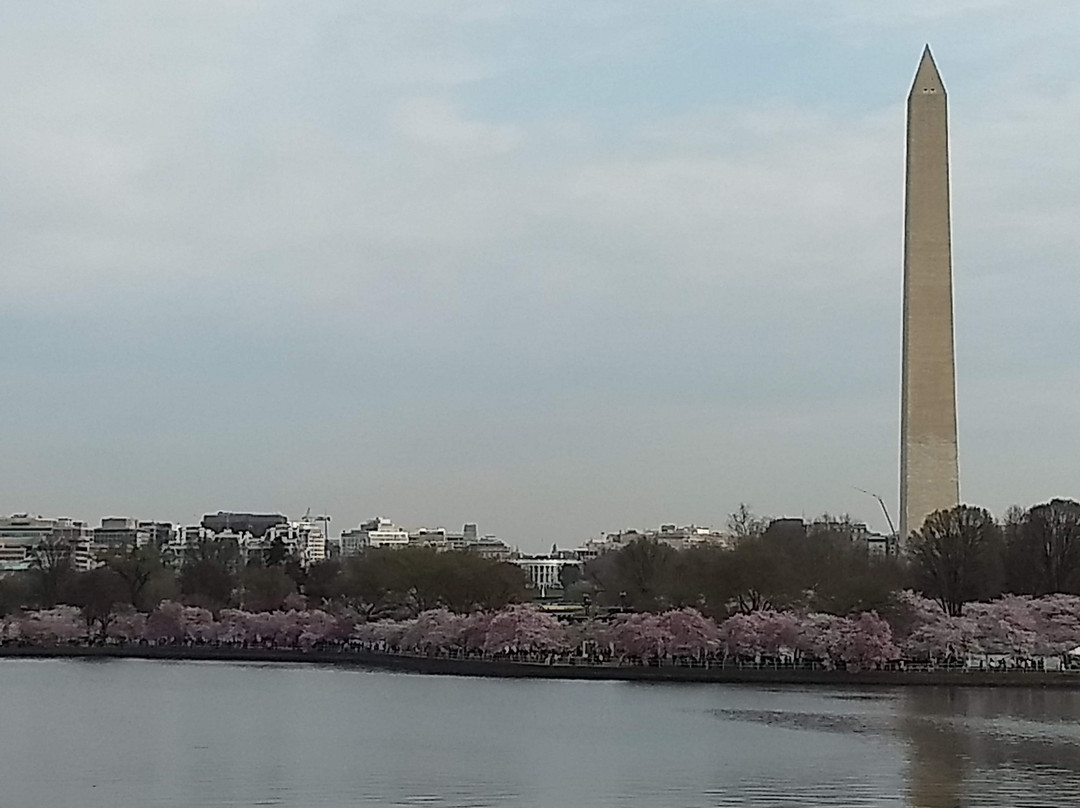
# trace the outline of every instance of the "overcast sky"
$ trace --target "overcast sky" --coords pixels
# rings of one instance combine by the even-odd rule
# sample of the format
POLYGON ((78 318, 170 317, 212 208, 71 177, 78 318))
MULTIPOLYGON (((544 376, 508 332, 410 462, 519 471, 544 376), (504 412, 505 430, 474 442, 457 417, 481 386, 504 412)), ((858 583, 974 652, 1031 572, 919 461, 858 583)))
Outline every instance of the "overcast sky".
POLYGON ((897 515, 904 100, 925 41, 931 44, 950 97, 961 498, 994 510, 1080 493, 1080 156, 1080 3, 1021 0, 768 2, 531 2, 11 2, 0 3, 0 407, 3 417, 0 510, 87 518, 121 514, 188 522, 216 509, 331 513, 336 531, 378 514, 411 528, 472 522, 526 549, 574 544, 601 531, 671 522, 721 525, 740 501, 770 516, 848 512, 884 530, 879 505, 852 485, 880 493, 897 515))

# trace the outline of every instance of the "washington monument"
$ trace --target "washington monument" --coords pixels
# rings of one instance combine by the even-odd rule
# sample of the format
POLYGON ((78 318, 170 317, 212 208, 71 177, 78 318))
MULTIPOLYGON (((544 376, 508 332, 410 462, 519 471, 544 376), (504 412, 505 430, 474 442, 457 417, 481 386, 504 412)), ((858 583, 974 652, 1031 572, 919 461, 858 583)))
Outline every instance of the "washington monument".
POLYGON ((905 204, 900 492, 900 541, 919 529, 929 513, 958 505, 959 497, 953 320, 946 91, 928 47, 924 50, 907 103, 906 178, 905 204))

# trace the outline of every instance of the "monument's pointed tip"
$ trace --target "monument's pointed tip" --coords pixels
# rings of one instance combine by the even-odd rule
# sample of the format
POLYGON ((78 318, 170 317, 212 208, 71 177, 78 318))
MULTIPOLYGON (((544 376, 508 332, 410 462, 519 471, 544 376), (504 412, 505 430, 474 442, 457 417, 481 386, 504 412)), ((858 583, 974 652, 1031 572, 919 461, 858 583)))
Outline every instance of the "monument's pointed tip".
POLYGON ((937 92, 944 93, 944 86, 928 43, 924 47, 912 88, 913 95, 918 86, 922 92, 937 92))

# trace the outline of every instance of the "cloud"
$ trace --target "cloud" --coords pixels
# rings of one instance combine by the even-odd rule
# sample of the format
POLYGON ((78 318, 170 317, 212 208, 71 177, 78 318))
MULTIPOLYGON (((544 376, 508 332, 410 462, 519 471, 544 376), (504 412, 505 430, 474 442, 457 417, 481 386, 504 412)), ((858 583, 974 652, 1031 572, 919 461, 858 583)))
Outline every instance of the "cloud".
POLYGON ((456 106, 445 99, 423 98, 410 98, 396 102, 390 110, 389 123, 397 134, 420 146, 453 149, 477 149, 499 153, 504 153, 513 149, 520 141, 520 131, 514 126, 487 123, 466 118, 456 106))
MULTIPOLYGON (((545 540, 552 513, 562 514, 568 543, 596 530, 667 520, 717 522, 742 499, 770 513, 850 510, 876 520, 875 502, 849 490, 852 483, 886 494, 895 488, 904 95, 920 42, 893 61, 894 33, 911 36, 909 12, 881 11, 867 37, 883 52, 864 75, 842 80, 823 54, 840 52, 839 62, 872 65, 850 31, 821 33, 816 16, 739 12, 719 3, 672 16, 642 4, 545 6, 490 2, 456 12, 441 4, 325 4, 300 13, 288 5, 195 5, 151 14, 108 5, 69 20, 45 11, 5 11, 0 36, 0 80, 11 113, 0 128, 0 252, 5 268, 0 324, 4 373, 33 383, 7 395, 19 465, 0 477, 14 509, 133 512, 166 518, 213 507, 328 508, 342 524, 379 511, 410 524, 479 520, 513 538, 545 540), (738 49, 774 47, 768 65, 738 49), (731 48, 715 48, 709 30, 730 34, 731 48), (783 91, 798 80, 814 92, 783 91)), ((950 55, 958 337, 965 492, 998 509, 1008 496, 998 468, 1033 468, 1046 446, 1023 441, 1024 431, 1066 421, 1077 378, 1069 355, 1075 240, 1076 78, 1043 60, 1008 68, 959 45, 950 55), (1033 406, 998 406, 1002 392, 1020 385, 1033 406)), ((1051 463, 1054 475, 1025 475, 1025 496, 1059 485, 1069 471, 1051 463)), ((963 23, 993 27, 996 11, 969 6, 963 23)), ((984 48, 1019 48, 1010 31, 997 29, 984 48)), ((851 4, 834 4, 831 20, 855 13, 851 4)), ((951 17, 931 22, 953 37, 951 17)), ((1061 438, 1061 457, 1080 448, 1061 438)))
POLYGON ((964 17, 983 16, 997 12, 1027 6, 1016 0, 959 0, 949 3, 940 3, 933 0, 912 0, 908 2, 867 4, 852 0, 834 0, 831 4, 833 14, 846 22, 868 23, 883 27, 900 25, 921 24, 938 20, 964 17))

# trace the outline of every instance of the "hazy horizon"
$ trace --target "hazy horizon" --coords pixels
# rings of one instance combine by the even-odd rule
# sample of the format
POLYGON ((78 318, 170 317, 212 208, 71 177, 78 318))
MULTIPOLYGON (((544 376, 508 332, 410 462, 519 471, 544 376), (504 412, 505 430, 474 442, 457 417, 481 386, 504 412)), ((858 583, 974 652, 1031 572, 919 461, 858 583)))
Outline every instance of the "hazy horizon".
POLYGON ((0 129, 0 251, 6 269, 0 314, 6 434, 0 510, 97 520, 110 515, 191 522, 216 510, 330 513, 334 532, 380 514, 408 528, 471 523, 527 550, 573 544, 597 533, 673 522, 721 526, 741 501, 765 516, 847 513, 885 531, 879 504, 854 486, 882 495, 897 520, 904 102, 925 42, 930 43, 949 95, 961 499, 993 510, 1080 494, 1080 370, 1073 359, 1078 285, 1080 58, 1072 44, 1080 13, 1074 4, 981 0, 872 4, 841 0, 809 5, 478 0, 453 7, 435 3, 9 3, 0 8, 0 87, 7 111, 0 129))

